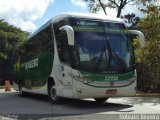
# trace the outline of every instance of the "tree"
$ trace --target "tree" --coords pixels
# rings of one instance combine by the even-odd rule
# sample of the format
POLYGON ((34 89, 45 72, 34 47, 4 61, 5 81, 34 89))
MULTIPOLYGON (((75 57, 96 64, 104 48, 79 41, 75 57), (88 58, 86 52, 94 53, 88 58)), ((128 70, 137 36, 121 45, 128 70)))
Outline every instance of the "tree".
POLYGON ((123 16, 120 17, 125 21, 123 22, 127 23, 128 28, 131 29, 138 29, 137 26, 137 25, 140 20, 140 18, 133 13, 129 14, 131 13, 129 13, 123 16))
POLYGON ((134 1, 135 0, 97 0, 99 1, 95 0, 83 0, 88 3, 90 13, 91 12, 96 12, 102 9, 105 14, 106 15, 107 15, 106 8, 106 7, 113 8, 117 9, 117 17, 120 17, 122 9, 128 4, 134 1))
POLYGON ((143 10, 143 12, 148 16, 139 22, 139 26, 144 34, 146 39, 146 44, 143 50, 137 49, 135 50, 136 56, 137 68, 139 85, 138 87, 143 91, 146 87, 151 88, 155 87, 154 88, 155 92, 157 90, 159 90, 160 93, 160 61, 160 33, 159 35, 160 27, 160 7, 154 5, 148 6, 146 10, 143 10))
POLYGON ((22 41, 27 38, 28 33, 25 32, 13 26, 8 24, 8 23, 3 20, 0 20, 0 81, 5 79, 11 79, 12 69, 13 62, 14 60, 15 50, 18 44, 22 41))
MULTIPOLYGON (((126 14, 120 17, 126 22, 124 23, 127 23, 128 28, 131 29, 139 29, 137 25, 140 20, 140 17, 138 16, 134 13, 130 13, 126 14)), ((133 0, 135 1, 131 3, 134 5, 138 5, 137 6, 140 11, 145 11, 147 7, 148 6, 152 6, 153 4, 153 6, 157 4, 158 6, 159 2, 156 1, 158 0, 133 0)))

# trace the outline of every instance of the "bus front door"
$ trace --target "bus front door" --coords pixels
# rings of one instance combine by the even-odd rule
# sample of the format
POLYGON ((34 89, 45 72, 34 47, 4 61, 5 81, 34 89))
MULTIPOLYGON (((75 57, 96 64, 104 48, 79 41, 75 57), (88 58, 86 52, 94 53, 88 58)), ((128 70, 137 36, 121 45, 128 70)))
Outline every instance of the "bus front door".
POLYGON ((60 65, 61 69, 62 77, 63 81, 62 79, 63 87, 63 93, 64 97, 74 98, 73 97, 73 86, 72 88, 73 84, 72 77, 71 78, 72 70, 70 67, 64 65, 60 65))

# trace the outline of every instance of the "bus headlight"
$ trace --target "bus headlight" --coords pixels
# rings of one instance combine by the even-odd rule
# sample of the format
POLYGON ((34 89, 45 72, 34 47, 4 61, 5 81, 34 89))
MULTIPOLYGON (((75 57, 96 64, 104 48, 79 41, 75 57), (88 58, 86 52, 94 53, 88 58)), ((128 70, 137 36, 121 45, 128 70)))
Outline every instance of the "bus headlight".
POLYGON ((85 84, 93 82, 94 80, 87 79, 82 77, 77 76, 73 76, 72 74, 72 79, 76 80, 85 84))
POLYGON ((85 84, 92 82, 94 81, 92 80, 87 79, 85 78, 81 77, 80 76, 79 81, 85 84))

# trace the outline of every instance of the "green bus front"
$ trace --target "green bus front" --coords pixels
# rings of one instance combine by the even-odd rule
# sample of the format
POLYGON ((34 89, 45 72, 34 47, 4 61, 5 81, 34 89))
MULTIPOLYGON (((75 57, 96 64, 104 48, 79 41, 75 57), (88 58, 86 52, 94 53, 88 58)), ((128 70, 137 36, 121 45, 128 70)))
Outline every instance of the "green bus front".
POLYGON ((107 21, 80 19, 69 19, 68 22, 74 31, 74 45, 70 47, 69 52, 71 56, 70 59, 72 70, 70 76, 72 80, 72 89, 74 98, 106 98, 112 96, 131 96, 135 94, 136 90, 136 82, 137 78, 135 67, 135 62, 133 49, 132 45, 132 41, 130 35, 125 26, 122 22, 107 21))

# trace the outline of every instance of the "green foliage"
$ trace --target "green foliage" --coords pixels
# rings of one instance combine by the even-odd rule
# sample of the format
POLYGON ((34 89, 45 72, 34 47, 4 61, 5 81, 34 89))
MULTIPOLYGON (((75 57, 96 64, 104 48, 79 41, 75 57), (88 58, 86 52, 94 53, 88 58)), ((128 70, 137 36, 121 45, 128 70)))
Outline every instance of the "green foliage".
MULTIPOLYGON (((23 40, 26 39, 27 33, 19 29, 14 27, 14 26, 9 25, 8 23, 3 21, 4 20, 0 20, 0 52, 7 56, 8 52, 12 50, 13 53, 15 49, 18 43, 19 43, 23 40)), ((0 60, 2 60, 1 58, 0 60)))
POLYGON ((123 22, 127 23, 128 28, 131 29, 137 29, 137 25, 140 19, 137 15, 136 17, 136 14, 132 13, 129 13, 123 16, 120 17, 125 21, 123 22))
POLYGON ((3 20, 0 20, 0 82, 2 78, 3 79, 11 78, 12 68, 12 64, 14 59, 15 51, 17 47, 21 42, 21 41, 25 40, 28 35, 28 33, 21 30, 13 26, 8 24, 8 23, 3 20))
POLYGON ((2 60, 6 60, 7 59, 7 55, 3 54, 5 53, 0 53, 0 59, 2 60))
POLYGON ((140 84, 139 82, 140 88, 145 89, 146 87, 149 88, 154 87, 154 90, 159 89, 160 85, 160 32, 160 11, 159 7, 154 6, 150 6, 144 11, 147 15, 148 16, 139 22, 139 26, 143 32, 145 36, 146 40, 146 42, 145 46, 143 50, 137 49, 135 50, 137 66, 138 70, 139 78, 140 84), (140 87, 140 86, 144 86, 142 87, 140 87))

